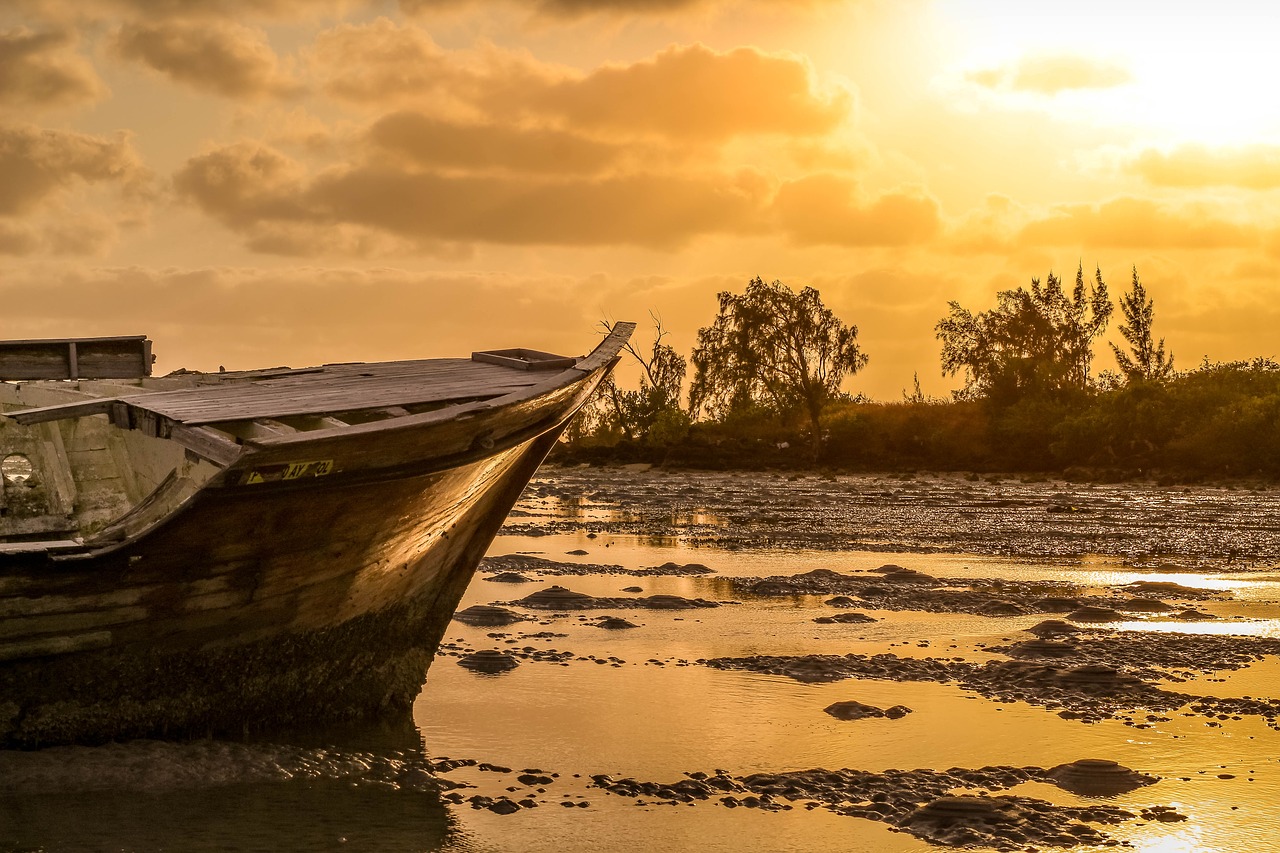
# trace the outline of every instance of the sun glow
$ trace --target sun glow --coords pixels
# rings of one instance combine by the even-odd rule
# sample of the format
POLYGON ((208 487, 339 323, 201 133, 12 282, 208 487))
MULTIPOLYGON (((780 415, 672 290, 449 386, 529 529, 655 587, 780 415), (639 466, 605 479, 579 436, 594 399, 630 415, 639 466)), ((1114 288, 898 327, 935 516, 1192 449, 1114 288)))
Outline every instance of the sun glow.
POLYGON ((1136 2, 1117 3, 1085 2, 1065 7, 991 0, 942 0, 937 7, 944 29, 955 34, 963 46, 954 63, 940 74, 940 84, 948 87, 967 82, 969 101, 1016 109, 1041 109, 1057 119, 1126 130, 1141 144, 1168 146, 1191 142, 1213 145, 1244 145, 1272 140, 1280 126, 1280 112, 1271 82, 1280 74, 1280 59, 1269 43, 1272 27, 1261 19, 1265 7, 1240 0, 1215 4, 1212 15, 1189 4, 1136 2), (1049 75, 1056 60, 1061 75, 1056 81, 1049 75))

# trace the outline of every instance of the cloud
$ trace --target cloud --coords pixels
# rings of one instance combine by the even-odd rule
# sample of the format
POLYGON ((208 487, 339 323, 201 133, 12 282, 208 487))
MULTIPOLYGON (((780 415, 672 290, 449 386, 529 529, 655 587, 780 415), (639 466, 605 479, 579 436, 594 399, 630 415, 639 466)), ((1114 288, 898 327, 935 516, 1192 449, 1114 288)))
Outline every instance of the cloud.
POLYGON ((326 93, 338 99, 369 106, 435 101, 476 122, 533 124, 610 138, 656 137, 683 142, 718 143, 736 136, 764 134, 798 138, 823 136, 844 123, 852 113, 852 95, 841 89, 818 92, 808 63, 793 56, 767 54, 753 48, 739 48, 723 54, 700 45, 670 47, 645 60, 625 65, 607 65, 586 73, 539 62, 524 55, 488 48, 470 52, 442 50, 423 29, 382 19, 363 25, 342 24, 319 35, 309 55, 326 93))
POLYGON ((1150 149, 1143 152, 1126 164, 1127 172, 1138 175, 1153 185, 1172 187, 1233 186, 1247 189, 1264 190, 1280 187, 1280 146, 1260 144, 1226 149, 1211 149, 1198 145, 1183 145, 1169 152, 1150 149))
POLYGON ((741 47, 723 54, 697 44, 667 48, 650 59, 628 65, 606 65, 584 76, 551 80, 527 75, 508 86, 492 86, 484 101, 493 109, 554 118, 569 126, 609 133, 656 135, 672 139, 719 141, 740 135, 771 134, 789 137, 822 136, 832 131, 848 118, 852 110, 852 97, 842 89, 826 95, 815 91, 810 67, 799 58, 766 54, 754 48, 741 47))
POLYGON ((246 142, 224 146, 190 159, 174 177, 174 187, 181 194, 197 202, 204 211, 234 228, 269 220, 299 221, 313 218, 300 202, 304 187, 305 169, 298 163, 269 147, 246 142))
POLYGON ((232 229, 254 236, 270 225, 360 226, 414 241, 559 245, 631 245, 672 248, 703 234, 751 232, 763 228, 761 213, 768 199, 769 184, 755 173, 714 173, 689 176, 643 173, 588 178, 576 176, 561 177, 493 176, 411 171, 384 164, 333 167, 308 178, 302 166, 267 146, 243 143, 217 149, 189 160, 173 178, 177 192, 232 229))
POLYGON ((478 170, 501 169, 529 173, 595 173, 620 161, 628 149, 621 146, 591 140, 560 130, 489 125, 464 125, 451 123, 419 112, 401 111, 384 116, 369 128, 367 139, 376 150, 408 165, 425 168, 478 170))
POLYGON ((127 138, 122 135, 109 138, 57 130, 42 129, 26 126, 0 126, 0 216, 18 216, 30 214, 58 192, 78 183, 116 184, 126 195, 143 194, 148 176, 127 138))
POLYGON ((1192 249, 1251 246, 1258 245, 1259 233, 1255 226, 1230 220, 1212 207, 1201 204, 1186 204, 1176 207, 1167 207, 1150 200, 1130 197, 1121 197, 1099 204, 1059 205, 1051 214, 1024 226, 1014 239, 1021 245, 1077 245, 1091 247, 1129 246, 1192 249))
POLYGON ((1002 194, 993 193, 986 196, 981 205, 969 211, 957 220, 948 230, 945 241, 946 247, 952 251, 961 254, 1007 253, 1014 248, 1012 241, 1013 236, 1031 217, 1027 210, 1012 199, 1002 194))
POLYGON ((174 80, 199 90, 231 98, 258 98, 293 94, 299 90, 297 82, 284 70, 262 31, 227 21, 168 21, 143 24, 127 24, 117 29, 112 41, 113 51, 122 58, 140 63, 174 80))
MULTIPOLYGON (((768 8, 773 5, 768 2, 744 3, 725 0, 532 0, 532 2, 514 3, 509 5, 529 9, 533 16, 544 20, 561 21, 573 21, 593 16, 605 16, 613 18, 653 17, 686 11, 710 9, 714 12, 739 9, 743 6, 759 5, 768 8)), ((410 15, 414 15, 464 6, 468 0, 398 0, 401 10, 410 15)), ((800 0, 786 4, 786 13, 793 15, 812 8, 838 3, 842 0, 800 0)))
POLYGON ((25 223, 0 220, 0 255, 27 255, 33 253, 40 245, 39 237, 34 233, 32 228, 25 223))
MULTIPOLYGON (((710 4, 710 0, 536 0, 529 4, 536 15, 546 18, 559 19, 575 19, 599 14, 617 16, 646 15, 657 15, 710 4)), ((413 15, 462 5, 466 0, 399 0, 399 6, 407 14, 413 15)))
POLYGON ((378 106, 405 101, 421 101, 436 95, 463 102, 473 99, 491 72, 464 52, 451 53, 439 47, 425 30, 411 25, 401 26, 385 17, 366 24, 341 24, 319 34, 309 52, 310 65, 325 92, 332 97, 356 104, 378 106))
POLYGON ((208 21, 217 19, 232 20, 258 19, 277 20, 304 20, 314 18, 339 16, 368 4, 366 0, 200 0, 196 3, 191 0, 6 0, 29 16, 45 20, 68 22, 118 22, 123 15, 151 21, 186 20, 198 19, 208 21))
POLYGON ((848 246, 899 245, 925 242, 936 234, 940 225, 938 205, 933 199, 919 193, 903 192, 887 193, 867 202, 860 202, 854 181, 835 175, 819 174, 786 183, 780 189, 774 202, 774 210, 783 228, 796 243, 803 245, 827 244, 848 246))
POLYGON ((108 91, 87 60, 75 53, 73 37, 68 32, 54 31, 37 32, 22 27, 0 32, 0 105, 38 110, 93 102, 105 96, 108 91))
POLYGON ((1024 57, 1014 64, 992 69, 984 69, 970 72, 965 76, 968 80, 986 88, 1032 92, 1051 96, 1067 90, 1115 88, 1127 84, 1133 78, 1126 69, 1117 64, 1075 55, 1056 55, 1058 56, 1024 57))

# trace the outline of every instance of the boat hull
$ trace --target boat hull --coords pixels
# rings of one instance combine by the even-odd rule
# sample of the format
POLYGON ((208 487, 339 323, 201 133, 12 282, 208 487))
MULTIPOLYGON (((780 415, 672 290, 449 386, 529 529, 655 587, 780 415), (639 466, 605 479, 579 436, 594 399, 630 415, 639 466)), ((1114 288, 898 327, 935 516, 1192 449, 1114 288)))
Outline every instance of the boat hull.
POLYGON ((81 593, 47 596, 43 614, 7 618, 2 625, 10 635, 26 628, 25 637, 9 643, 11 655, 21 642, 46 653, 0 663, 0 743, 14 748, 149 736, 191 736, 380 717, 407 712, 418 693, 440 639, 488 544, 560 431, 556 429, 484 459, 440 471, 363 484, 311 484, 300 510, 297 494, 282 490, 252 497, 212 497, 199 514, 217 513, 229 529, 244 530, 223 552, 178 553, 166 542, 146 543, 68 572, 58 585, 81 593), (84 592, 86 573, 111 591, 84 592), (273 528, 277 535, 260 539, 263 527, 273 528), (49 599, 63 599, 60 613, 49 599))
POLYGON ((613 365, 600 358, 545 388, 507 399, 362 426, 248 443, 240 456, 161 521, 139 532, 122 523, 112 535, 77 549, 8 553, 0 563, 0 747, 21 748, 143 737, 180 737, 229 734, 407 715, 449 621, 493 536, 561 432, 613 365))

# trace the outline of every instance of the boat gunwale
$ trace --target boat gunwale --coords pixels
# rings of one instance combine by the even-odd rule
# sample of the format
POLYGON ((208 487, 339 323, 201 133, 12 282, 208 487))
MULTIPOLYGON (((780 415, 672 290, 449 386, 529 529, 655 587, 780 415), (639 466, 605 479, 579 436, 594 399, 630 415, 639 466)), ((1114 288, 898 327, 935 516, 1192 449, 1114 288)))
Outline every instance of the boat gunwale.
MULTIPOLYGON (((234 457, 230 458, 212 477, 163 515, 123 538, 101 539, 101 534, 86 538, 79 548, 37 548, 24 549, 20 556, 30 558, 42 555, 51 562, 66 563, 106 557, 144 539, 157 528, 191 509, 201 495, 211 490, 237 487, 228 481, 256 457, 269 451, 297 449, 312 443, 385 434, 394 431, 422 430, 469 418, 500 415, 502 411, 579 383, 616 363, 620 352, 635 328, 635 323, 620 322, 590 353, 577 361, 575 365, 515 392, 482 401, 470 401, 419 414, 404 415, 366 423, 302 431, 293 434, 245 440, 234 457)), ((424 458, 413 463, 356 472, 336 472, 325 477, 327 488, 388 477, 421 476, 463 465, 506 450, 533 439, 572 417, 580 406, 573 406, 569 411, 550 420, 542 418, 495 439, 489 446, 472 447, 462 452, 424 458)), ((254 484, 253 489, 267 491, 314 488, 314 481, 284 481, 254 484)), ((131 513, 126 513, 106 528, 118 530, 131 513)), ((0 563, 8 556, 0 552, 0 563)))
MULTIPOLYGON (((247 439, 242 444, 249 451, 286 448, 343 436, 372 434, 425 427, 499 410, 544 395, 582 380, 602 367, 614 362, 635 328, 635 323, 618 323, 613 331, 589 354, 578 360, 573 366, 551 375, 543 381, 500 396, 484 400, 473 400, 422 413, 405 415, 364 423, 310 430, 284 435, 247 439)), ((228 469, 244 458, 243 454, 228 464, 228 469)))

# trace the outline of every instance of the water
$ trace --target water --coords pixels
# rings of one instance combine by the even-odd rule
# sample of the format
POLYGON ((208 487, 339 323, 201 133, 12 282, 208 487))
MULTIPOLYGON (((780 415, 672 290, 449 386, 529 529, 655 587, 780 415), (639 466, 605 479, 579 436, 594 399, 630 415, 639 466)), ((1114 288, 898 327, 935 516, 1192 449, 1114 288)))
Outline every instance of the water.
MULTIPOLYGON (((823 768, 876 770, 1004 765, 1047 767, 1085 757, 1109 758, 1162 778, 1158 784, 1105 800, 1133 811, 1152 805, 1174 806, 1188 820, 1170 823, 1136 820, 1101 829, 1143 852, 1268 850, 1280 824, 1273 805, 1280 797, 1279 734, 1256 716, 1219 720, 1175 711, 1141 729, 1113 719, 1087 725, 1026 702, 989 699, 956 683, 856 679, 808 685, 780 675, 713 669, 697 661, 720 656, 877 653, 982 661, 1001 658, 989 651, 1045 617, 859 609, 880 620, 870 624, 815 625, 813 617, 833 613, 821 594, 771 597, 744 595, 731 579, 797 574, 818 568, 857 573, 891 562, 943 578, 1068 581, 1096 590, 1136 581, 1168 581, 1215 593, 1195 606, 1220 618, 1188 622, 1138 616, 1112 627, 1176 643, 1180 634, 1280 637, 1280 492, 972 481, 956 478, 835 478, 576 470, 551 473, 535 481, 490 554, 528 553, 570 564, 642 569, 668 562, 705 564, 716 572, 708 576, 547 575, 523 585, 473 581, 462 606, 510 601, 555 583, 596 596, 624 596, 623 587, 732 603, 714 609, 591 611, 561 615, 528 611, 537 621, 481 629, 454 622, 416 706, 411 729, 297 735, 288 743, 142 743, 0 754, 0 850, 255 850, 546 851, 642 850, 915 851, 941 848, 876 822, 800 806, 783 812, 724 807, 714 799, 684 805, 613 795, 591 784, 595 773, 672 784, 691 772, 746 774, 823 768), (526 649, 572 652, 564 664, 527 659, 502 675, 475 674, 455 664, 468 649, 526 649), (831 703, 853 699, 882 708, 903 704, 913 711, 901 719, 838 720, 822 712, 831 703), (534 799, 538 805, 505 815, 470 806, 474 796, 534 799), (627 617, 640 628, 610 632, 590 624, 602 613, 627 617), (525 785, 517 778, 527 769, 551 781, 525 785)), ((1273 655, 1244 668, 1203 673, 1167 688, 1209 697, 1277 696, 1280 661, 1273 655)), ((1063 806, 1093 801, 1038 781, 1011 791, 1063 806)))

